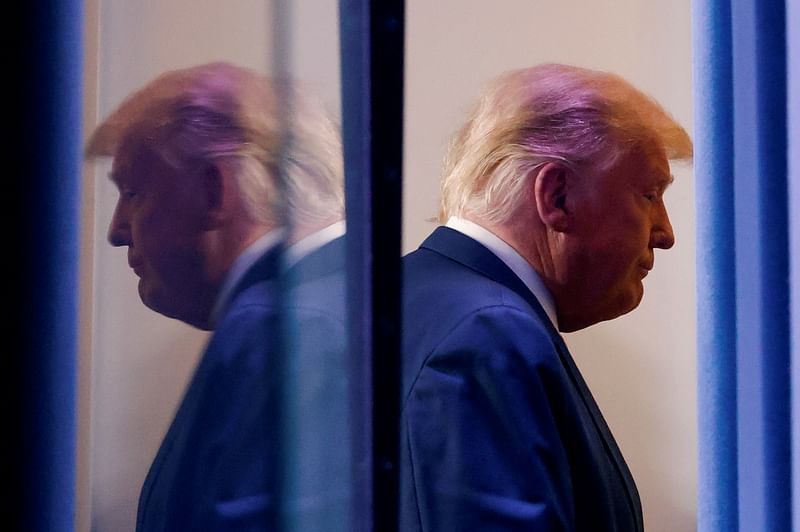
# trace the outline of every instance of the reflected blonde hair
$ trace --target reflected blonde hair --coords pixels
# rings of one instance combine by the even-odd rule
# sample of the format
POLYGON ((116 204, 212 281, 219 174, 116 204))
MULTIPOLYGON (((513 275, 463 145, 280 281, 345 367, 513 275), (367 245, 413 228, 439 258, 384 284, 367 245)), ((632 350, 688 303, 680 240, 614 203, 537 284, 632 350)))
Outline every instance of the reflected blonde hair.
POLYGON ((189 170, 199 163, 211 163, 220 158, 232 159, 236 165, 239 188, 249 216, 256 222, 274 226, 281 221, 280 210, 285 208, 293 226, 320 227, 342 218, 344 211, 342 153, 338 127, 319 104, 296 86, 274 82, 253 71, 226 63, 218 62, 167 72, 127 98, 94 132, 87 144, 86 157, 117 156, 122 144, 130 142, 149 149, 168 165, 179 170, 189 170), (285 180, 283 188, 277 179, 282 173, 285 180), (283 134, 285 125, 288 130, 288 142, 283 134))
POLYGON ((605 172, 634 149, 646 149, 654 143, 663 147, 669 160, 691 160, 692 143, 688 134, 657 102, 614 74, 557 64, 545 64, 511 72, 500 77, 486 90, 469 119, 453 139, 445 164, 439 222, 445 222, 450 216, 473 217, 500 224, 508 222, 525 202, 527 188, 537 169, 545 163, 558 161, 573 169, 590 166, 605 172))

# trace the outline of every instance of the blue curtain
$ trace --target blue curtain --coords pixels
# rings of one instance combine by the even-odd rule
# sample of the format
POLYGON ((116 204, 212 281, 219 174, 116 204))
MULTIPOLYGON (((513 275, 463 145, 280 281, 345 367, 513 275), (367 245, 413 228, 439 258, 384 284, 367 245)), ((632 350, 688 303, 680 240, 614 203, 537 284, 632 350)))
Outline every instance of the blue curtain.
POLYGON ((3 439, 9 445, 3 458, 9 474, 3 476, 9 496, 4 497, 3 528, 8 530, 45 531, 68 531, 74 528, 77 335, 79 191, 81 160, 81 123, 82 3, 78 0, 36 0, 8 5, 4 43, 11 60, 4 62, 4 84, 7 96, 4 102, 4 146, 7 150, 3 168, 4 213, 11 217, 3 227, 4 261, 6 308, 12 317, 5 322, 3 358, 10 366, 4 374, 11 412, 3 439))
POLYGON ((789 179, 790 143, 798 144, 790 135, 792 122, 787 120, 789 64, 798 63, 786 44, 800 28, 786 23, 792 18, 782 0, 695 0, 693 6, 697 225, 699 438, 698 531, 788 531, 792 529, 792 452, 800 440, 792 444, 792 335, 798 336, 797 310, 791 320, 790 304, 797 306, 797 259, 789 261, 793 251, 797 258, 797 223, 791 224, 792 207, 797 207, 797 178, 789 179))

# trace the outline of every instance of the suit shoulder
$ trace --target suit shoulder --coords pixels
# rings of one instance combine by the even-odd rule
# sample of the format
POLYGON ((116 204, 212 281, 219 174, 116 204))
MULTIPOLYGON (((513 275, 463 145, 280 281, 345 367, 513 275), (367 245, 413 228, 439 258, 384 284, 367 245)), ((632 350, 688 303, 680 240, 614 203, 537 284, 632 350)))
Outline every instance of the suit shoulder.
POLYGON ((528 302, 511 288, 453 260, 426 249, 420 249, 403 258, 403 286, 404 308, 416 311, 422 307, 434 308, 438 312, 457 313, 460 308, 463 315, 480 308, 490 306, 503 306, 534 314, 528 302))
POLYGON ((325 319, 344 325, 346 312, 346 287, 344 271, 339 271, 311 280, 301 280, 302 282, 294 283, 286 293, 286 308, 298 319, 308 319, 312 320, 325 319))
POLYGON ((416 330, 405 328, 403 353, 404 357, 404 388, 406 397, 411 393, 421 375, 425 373, 449 380, 464 382, 487 379, 500 383, 508 378, 525 380, 533 377, 562 385, 566 380, 558 349, 551 335, 538 317, 520 309, 503 305, 487 305, 462 315, 457 322, 448 323, 448 329, 439 329, 434 323, 428 328, 421 328, 418 336, 416 330))
POLYGON ((221 323, 232 319, 238 319, 249 315, 256 316, 267 313, 271 313, 279 311, 281 307, 280 292, 280 287, 274 279, 269 280, 263 280, 248 287, 237 294, 230 302, 222 318, 221 323))
POLYGON ((557 350, 553 337, 539 317, 527 310, 513 305, 499 304, 487 304, 460 315, 458 320, 453 322, 449 329, 439 331, 439 341, 430 344, 430 355, 440 357, 449 354, 462 354, 479 359, 487 358, 497 360, 517 356, 531 364, 551 363, 557 350))
POLYGON ((209 362, 219 369, 245 366, 250 367, 263 365, 268 355, 277 346, 276 340, 281 324, 280 320, 282 309, 276 292, 268 281, 263 281, 248 288, 236 296, 218 322, 206 348, 204 358, 211 358, 209 362))
POLYGON ((549 330, 538 313, 525 298, 507 286, 457 262, 425 249, 420 249, 404 258, 403 315, 403 325, 407 351, 416 352, 433 349, 448 337, 462 337, 467 341, 479 341, 482 334, 529 338, 535 336, 542 343, 551 343, 549 330))

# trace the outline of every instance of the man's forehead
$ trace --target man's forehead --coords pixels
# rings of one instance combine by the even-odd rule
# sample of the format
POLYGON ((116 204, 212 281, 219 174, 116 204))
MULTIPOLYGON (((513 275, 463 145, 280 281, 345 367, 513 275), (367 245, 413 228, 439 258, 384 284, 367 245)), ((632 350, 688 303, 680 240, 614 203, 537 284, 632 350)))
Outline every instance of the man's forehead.
POLYGON ((649 179, 661 186, 665 188, 674 182, 674 177, 671 172, 670 163, 667 157, 665 148, 661 142, 651 142, 642 146, 633 153, 634 157, 643 167, 644 172, 649 179))
POLYGON ((108 174, 109 179, 113 182, 118 185, 128 182, 131 178, 133 162, 120 155, 118 155, 113 158, 111 170, 108 174))
POLYGON ((125 142, 120 144, 113 158, 111 170, 109 174, 109 178, 116 183, 126 182, 134 178, 140 171, 143 165, 151 164, 154 158, 153 152, 141 143, 125 142))
POLYGON ((656 158, 652 163, 651 170, 655 180, 659 185, 665 188, 671 185, 674 181, 674 176, 671 172, 670 164, 665 156, 656 158))

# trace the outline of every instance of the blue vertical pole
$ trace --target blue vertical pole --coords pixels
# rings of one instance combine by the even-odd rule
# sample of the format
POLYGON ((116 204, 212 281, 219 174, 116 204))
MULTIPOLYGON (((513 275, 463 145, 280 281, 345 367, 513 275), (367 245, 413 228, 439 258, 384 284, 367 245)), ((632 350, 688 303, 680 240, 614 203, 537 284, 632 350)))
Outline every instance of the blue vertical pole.
POLYGON ((730 0, 694 0, 692 5, 693 43, 694 55, 693 64, 695 108, 695 163, 697 230, 698 372, 698 450, 699 456, 698 479, 698 532, 737 532, 738 526, 737 420, 735 256, 733 168, 733 80, 730 0))
POLYGON ((340 36, 342 124, 347 224, 347 289, 350 390, 353 494, 352 519, 354 532, 371 532, 373 519, 373 477, 372 420, 374 407, 371 400, 372 390, 371 346, 373 342, 370 325, 372 320, 371 263, 371 188, 372 162, 370 154, 371 136, 371 109, 368 2, 361 0, 339 0, 340 36))
POLYGON ((739 503, 740 529, 745 530, 778 532, 790 530, 790 457, 788 277, 787 204, 775 198, 786 198, 786 102, 784 0, 742 0, 732 3, 734 112, 734 162, 735 200, 738 387, 739 503))
POLYGON ((792 431, 791 445, 792 451, 792 510, 793 530, 800 530, 800 508, 797 504, 800 500, 800 2, 786 2, 786 34, 787 52, 786 57, 787 79, 787 117, 788 191, 787 198, 789 238, 789 281, 791 288, 789 295, 791 307, 789 314, 791 329, 790 335, 791 349, 791 395, 792 431))
POLYGON ((404 51, 404 0, 340 0, 342 105, 348 229, 348 283, 350 338, 355 383, 352 403, 361 409, 354 413, 354 457, 365 456, 366 460, 356 464, 355 531, 393 532, 398 526, 398 478, 400 393, 400 282, 404 51))
POLYGON ((755 79, 757 96, 757 132, 759 139, 758 193, 757 200, 763 230, 759 239, 760 246, 758 258, 761 264, 761 296, 763 311, 757 316, 760 321, 761 359, 763 365, 761 395, 765 406, 764 425, 765 482, 762 490, 766 504, 763 528, 771 532, 791 531, 791 444, 789 278, 788 205, 784 200, 775 205, 774 198, 787 198, 786 48, 785 0, 760 0, 754 3, 755 10, 757 74, 755 79))
POLYGON ((7 525, 10 529, 32 531, 68 531, 74 528, 77 338, 80 174, 81 161, 82 2, 78 0, 37 0, 13 6, 7 16, 14 26, 4 35, 13 41, 10 60, 5 71, 5 84, 12 94, 4 104, 12 118, 5 128, 13 134, 4 142, 9 151, 5 180, 6 213, 12 214, 12 224, 6 224, 6 258, 13 272, 7 287, 11 297, 10 349, 3 356, 13 358, 13 369, 7 375, 13 408, 11 426, 4 431, 11 442, 12 477, 5 482, 11 493, 7 525))
POLYGON ((786 7, 783 0, 696 0, 694 6, 695 83, 698 227, 698 351, 700 447, 698 530, 789 531, 792 522, 791 485, 790 333, 789 204, 782 199, 787 197, 786 52, 786 7))

